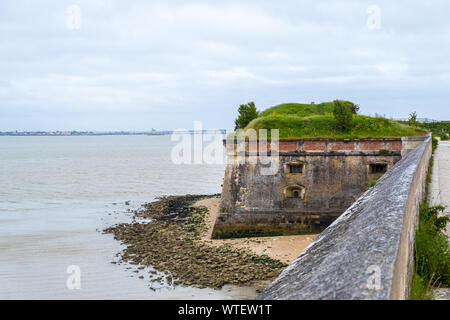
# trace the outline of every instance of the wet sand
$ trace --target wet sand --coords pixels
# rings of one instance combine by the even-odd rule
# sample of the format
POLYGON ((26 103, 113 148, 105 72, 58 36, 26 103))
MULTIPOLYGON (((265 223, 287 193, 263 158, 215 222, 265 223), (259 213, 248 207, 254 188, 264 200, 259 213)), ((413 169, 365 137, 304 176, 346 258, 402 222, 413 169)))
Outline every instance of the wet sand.
POLYGON ((204 243, 214 246, 219 246, 223 244, 228 244, 234 248, 239 249, 246 249, 260 255, 264 254, 274 259, 277 259, 285 263, 289 263, 296 259, 301 252, 317 237, 317 234, 305 235, 284 236, 266 237, 260 237, 218 240, 211 239, 214 225, 219 212, 220 197, 215 197, 213 198, 204 199, 195 203, 195 206, 200 207, 206 207, 208 210, 208 214, 206 217, 207 230, 202 234, 201 239, 204 243))

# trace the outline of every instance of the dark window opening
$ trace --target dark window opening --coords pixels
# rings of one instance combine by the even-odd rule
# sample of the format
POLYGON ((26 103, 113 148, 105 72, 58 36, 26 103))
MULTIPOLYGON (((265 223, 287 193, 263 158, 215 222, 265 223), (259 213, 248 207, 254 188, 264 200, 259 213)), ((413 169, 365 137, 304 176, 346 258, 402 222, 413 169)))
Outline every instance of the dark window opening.
POLYGON ((387 164, 371 164, 370 167, 370 172, 374 174, 375 173, 385 173, 387 170, 387 164))
POLYGON ((292 174, 296 174, 303 173, 303 165, 299 164, 301 165, 289 165, 289 172, 292 174))
POLYGON ((300 187, 295 186, 293 187, 287 187, 289 188, 285 189, 285 193, 287 198, 298 199, 304 199, 305 193, 305 189, 300 187))

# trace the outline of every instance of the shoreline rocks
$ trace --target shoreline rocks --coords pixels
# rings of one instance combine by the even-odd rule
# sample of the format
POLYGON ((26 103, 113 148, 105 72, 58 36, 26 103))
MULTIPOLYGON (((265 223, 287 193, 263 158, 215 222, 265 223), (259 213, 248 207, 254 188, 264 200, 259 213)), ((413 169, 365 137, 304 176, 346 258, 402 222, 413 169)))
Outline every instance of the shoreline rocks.
POLYGON ((134 211, 134 221, 130 223, 121 223, 105 229, 103 233, 112 233, 115 239, 121 241, 126 247, 121 254, 121 262, 128 262, 135 265, 151 267, 160 272, 165 273, 173 285, 192 286, 200 288, 206 287, 219 289, 226 284, 242 285, 255 283, 276 278, 286 265, 278 260, 272 259, 265 255, 257 255, 247 251, 234 249, 225 245, 215 247, 207 244, 200 240, 200 236, 206 229, 205 217, 208 213, 206 207, 193 207, 194 203, 202 199, 214 197, 218 195, 187 195, 185 196, 172 196, 164 197, 154 202, 144 204, 140 210, 134 211), (145 218, 145 222, 138 221, 145 218))

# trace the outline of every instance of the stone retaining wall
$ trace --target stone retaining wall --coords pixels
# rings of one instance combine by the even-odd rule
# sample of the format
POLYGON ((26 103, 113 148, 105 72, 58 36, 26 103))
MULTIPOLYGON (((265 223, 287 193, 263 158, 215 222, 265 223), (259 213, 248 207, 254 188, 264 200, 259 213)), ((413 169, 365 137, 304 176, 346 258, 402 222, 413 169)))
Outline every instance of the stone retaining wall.
POLYGON ((426 176, 431 152, 431 137, 429 137, 410 152, 380 179, 374 187, 367 191, 348 209, 325 230, 318 237, 268 288, 259 295, 256 299, 408 299, 413 268, 413 254, 415 230, 417 224, 419 207, 425 195, 426 176))

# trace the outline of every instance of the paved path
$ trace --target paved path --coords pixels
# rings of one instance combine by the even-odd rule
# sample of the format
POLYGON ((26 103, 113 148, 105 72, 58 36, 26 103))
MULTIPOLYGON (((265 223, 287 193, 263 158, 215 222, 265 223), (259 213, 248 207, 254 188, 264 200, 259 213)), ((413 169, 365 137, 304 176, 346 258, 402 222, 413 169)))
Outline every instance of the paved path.
MULTIPOLYGON (((444 214, 450 216, 450 141, 440 141, 434 155, 434 161, 432 177, 432 181, 430 187, 430 197, 429 201, 430 205, 442 205, 446 207, 444 214)), ((435 298, 438 300, 450 300, 450 288, 443 288, 435 291, 435 298)), ((450 237, 450 223, 447 226, 446 234, 450 237)))

